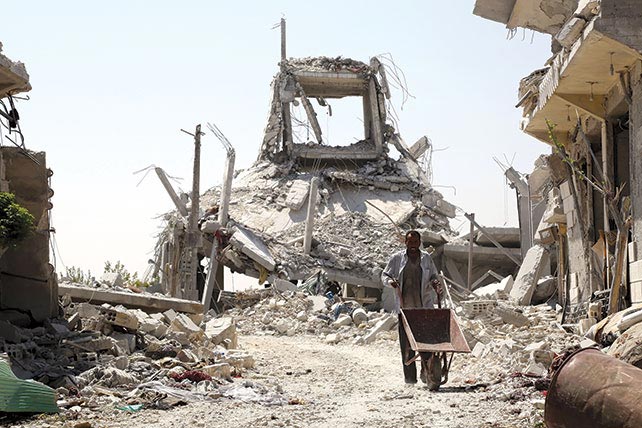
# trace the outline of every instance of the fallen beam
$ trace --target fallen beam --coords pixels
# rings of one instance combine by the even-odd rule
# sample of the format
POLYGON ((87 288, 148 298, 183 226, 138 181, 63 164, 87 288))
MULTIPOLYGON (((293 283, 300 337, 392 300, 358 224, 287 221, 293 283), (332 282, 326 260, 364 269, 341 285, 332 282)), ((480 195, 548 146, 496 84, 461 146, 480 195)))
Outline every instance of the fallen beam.
POLYGON ((122 305, 128 308, 138 308, 148 312, 161 312, 171 309, 180 312, 199 314, 203 312, 203 305, 198 302, 175 298, 154 296, 147 294, 138 294, 108 290, 75 286, 71 285, 59 284, 58 289, 59 295, 69 295, 73 301, 77 301, 97 304, 108 303, 112 305, 122 305))

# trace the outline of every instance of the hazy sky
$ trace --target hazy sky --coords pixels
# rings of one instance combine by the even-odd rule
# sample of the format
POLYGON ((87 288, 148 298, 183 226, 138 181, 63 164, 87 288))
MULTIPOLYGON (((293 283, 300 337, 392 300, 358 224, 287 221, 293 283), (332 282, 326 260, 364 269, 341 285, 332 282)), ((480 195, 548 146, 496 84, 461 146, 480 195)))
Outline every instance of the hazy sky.
MULTIPOLYGON (((52 218, 59 250, 56 269, 64 272, 64 266, 77 266, 100 275, 104 262, 120 260, 131 270, 144 270, 151 255, 160 222, 156 217, 174 207, 154 173, 137 186, 143 175, 132 173, 150 165, 162 166, 171 176, 183 177, 182 189, 191 190, 193 139, 178 130, 193 130, 196 124, 216 123, 237 149, 237 168, 247 167, 256 159, 267 117, 270 84, 280 58, 280 33, 272 28, 283 15, 287 20, 287 52, 292 57, 325 55, 350 57, 367 62, 371 56, 389 52, 405 74, 411 97, 401 111, 401 93, 392 93, 400 117, 399 130, 408 144, 426 134, 438 150, 433 157, 434 182, 442 192, 447 200, 476 215, 481 225, 517 225, 514 190, 509 189, 493 157, 510 161, 521 172, 530 172, 535 158, 549 148, 518 130, 521 111, 516 108, 518 80, 541 66, 550 54, 550 36, 520 32, 510 41, 504 26, 472 15, 474 1, 333 1, 313 2, 118 1, 105 2, 45 1, 5 2, 0 37, 7 57, 24 62, 32 80, 31 100, 18 103, 27 148, 47 153, 48 166, 54 170, 52 218)), ((203 191, 221 181, 225 151, 209 131, 203 138, 201 183, 203 191)), ((458 219, 451 222, 454 229, 464 224, 458 219)), ((342 130, 329 129, 331 136, 342 130)))

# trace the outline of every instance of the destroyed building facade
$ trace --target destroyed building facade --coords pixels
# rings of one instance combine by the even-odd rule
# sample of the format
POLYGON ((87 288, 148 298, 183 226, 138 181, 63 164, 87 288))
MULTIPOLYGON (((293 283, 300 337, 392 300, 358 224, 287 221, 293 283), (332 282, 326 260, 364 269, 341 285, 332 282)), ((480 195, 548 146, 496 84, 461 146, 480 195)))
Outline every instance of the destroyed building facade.
POLYGON ((44 152, 27 151, 20 127, 20 117, 16 108, 16 95, 31 90, 28 74, 24 65, 20 62, 14 62, 2 54, 2 44, 0 44, 0 192, 9 192, 15 195, 17 203, 26 208, 35 220, 35 231, 16 246, 0 250, 0 313, 3 319, 28 324, 34 321, 40 322, 58 313, 58 296, 54 268, 49 262, 49 211, 52 207, 50 200, 53 193, 49 186, 49 182, 52 172, 46 165, 46 156, 44 152))
POLYGON ((539 159, 534 172, 528 178, 507 170, 507 177, 516 187, 520 200, 520 220, 530 228, 533 248, 540 246, 552 250, 553 263, 558 273, 558 294, 567 314, 576 319, 591 317, 588 303, 604 303, 604 312, 613 313, 629 304, 642 302, 642 253, 639 249, 642 242, 642 185, 637 178, 642 170, 642 162, 639 155, 642 142, 642 13, 639 1, 631 0, 574 1, 566 0, 517 1, 513 0, 477 0, 474 13, 485 18, 504 23, 511 32, 519 27, 550 34, 552 38, 552 56, 545 65, 520 81, 517 107, 523 109, 522 131, 551 146, 552 154, 539 159), (528 213, 527 203, 538 208, 528 213))

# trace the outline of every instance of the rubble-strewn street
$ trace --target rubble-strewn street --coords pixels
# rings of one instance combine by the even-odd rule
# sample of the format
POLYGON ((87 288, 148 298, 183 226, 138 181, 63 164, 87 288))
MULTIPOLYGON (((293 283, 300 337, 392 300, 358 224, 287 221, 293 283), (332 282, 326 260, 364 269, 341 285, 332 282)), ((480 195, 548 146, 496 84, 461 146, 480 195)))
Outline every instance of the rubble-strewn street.
POLYGON ((46 332, 21 329, 17 332, 32 338, 13 349, 31 349, 31 354, 12 357, 24 369, 39 370, 35 377, 58 386, 60 414, 29 418, 5 417, 3 422, 18 426, 49 427, 58 426, 124 427, 133 423, 148 426, 318 426, 445 426, 532 427, 542 420, 543 392, 548 385, 548 369, 553 358, 581 339, 563 332, 555 322, 555 311, 542 304, 519 313, 505 299, 480 311, 458 308, 465 333, 474 350, 473 355, 455 356, 450 382, 438 392, 430 392, 423 384, 405 385, 401 376, 396 316, 380 312, 365 311, 354 301, 335 303, 321 296, 268 290, 250 292, 243 301, 256 303, 228 311, 223 317, 201 320, 199 328, 189 316, 171 311, 151 317, 139 310, 113 309, 83 303, 66 305, 67 316, 77 322, 71 332, 60 324, 46 332), (56 380, 50 371, 66 354, 72 359, 84 358, 89 369, 76 376, 70 373, 56 380))
MULTIPOLYGON (((260 141, 226 137, 221 129, 239 130, 256 102, 241 97, 264 73, 257 63, 243 79, 244 59, 223 50, 189 59, 190 74, 203 68, 202 57, 217 56, 214 65, 239 74, 230 80, 208 75, 208 85, 234 87, 240 113, 180 130, 183 145, 172 154, 192 154, 190 192, 162 167, 153 163, 133 174, 154 172, 169 200, 154 220, 157 227, 144 270, 129 271, 121 261, 106 261, 101 277, 62 261, 52 221, 52 168, 59 158, 26 147, 24 129, 35 125, 18 112, 32 88, 26 66, 0 52, 0 425, 14 428, 210 427, 335 427, 640 428, 642 424, 642 185, 636 178, 642 174, 642 7, 639 0, 475 0, 473 15, 504 24, 510 41, 520 29, 544 34, 552 56, 519 81, 515 108, 522 108, 519 130, 546 144, 529 173, 519 173, 506 153, 500 161, 484 134, 507 138, 487 124, 478 110, 466 118, 464 106, 478 90, 487 94, 484 109, 499 117, 492 80, 481 83, 481 67, 456 81, 453 65, 436 54, 430 68, 442 68, 439 97, 461 96, 457 109, 415 117, 414 140, 402 139, 399 113, 412 96, 404 72, 389 52, 357 59, 341 55, 290 57, 285 16, 271 28, 280 34, 280 57, 272 70, 267 117, 260 141), (506 189, 514 189, 518 225, 510 225, 506 191, 502 226, 486 225, 486 207, 499 204, 497 193, 485 185, 472 153, 483 153, 501 168, 506 189), (445 167, 465 177, 481 198, 457 199, 457 187, 433 178, 433 154, 452 142, 463 156, 445 167), (223 168, 206 158, 215 142, 223 168), (429 126, 442 140, 437 148, 422 129, 429 126), (453 190, 450 203, 439 188, 453 190)), ((145 215, 125 198, 105 198, 100 207, 71 185, 76 217, 97 224, 77 223, 84 239, 77 250, 95 258, 107 246, 109 229, 120 225, 117 254, 137 240, 133 218, 145 215), (102 208, 112 214, 108 221, 96 221, 102 208)), ((292 46, 313 49, 339 36, 341 50, 362 54, 346 37, 378 23, 370 37, 353 38, 387 47, 399 33, 427 30, 402 19, 404 31, 396 31, 392 20, 368 19, 365 11, 347 26, 314 17, 333 32, 311 43, 309 34, 295 33, 292 46)), ((183 78, 179 92, 192 93, 192 100, 169 98, 166 81, 155 90, 179 118, 202 93, 183 78)), ((457 36, 442 33, 426 39, 457 53, 456 68, 464 68, 472 48, 457 49, 457 36)), ((81 161, 88 184, 102 161, 95 129, 82 142, 92 142, 92 164, 81 161)), ((413 73, 432 71, 414 61, 425 44, 416 40, 400 48, 413 73)), ((166 151, 162 144, 131 153, 116 150, 123 164, 166 151)), ((204 28, 195 16, 190 22, 204 40, 224 22, 204 28)), ((125 101, 119 118, 100 118, 121 125, 129 116, 125 101)), ((248 42, 239 53, 265 61, 248 42)), ((234 104, 218 94, 215 103, 232 112, 234 104)), ((179 14, 171 17, 178 34, 186 29, 179 14)), ((129 72, 91 79, 106 84, 129 72)), ((109 190, 122 188, 109 168, 109 190)), ((187 62, 174 53, 171 63, 187 70, 187 62)), ((137 112, 137 128, 152 129, 137 112)), ((180 37, 169 44, 182 56, 180 37)), ((119 64, 130 64, 124 45, 119 64)), ((493 64, 497 75, 507 64, 493 64)), ((225 44, 237 41, 226 33, 225 44)), ((255 25, 249 18, 242 31, 255 25)))

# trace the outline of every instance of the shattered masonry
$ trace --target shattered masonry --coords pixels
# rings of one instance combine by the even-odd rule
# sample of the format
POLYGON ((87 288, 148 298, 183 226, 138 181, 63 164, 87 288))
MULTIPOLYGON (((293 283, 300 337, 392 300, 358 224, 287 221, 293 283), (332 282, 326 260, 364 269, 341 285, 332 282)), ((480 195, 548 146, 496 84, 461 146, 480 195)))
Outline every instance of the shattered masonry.
MULTIPOLYGON (((230 221, 226 228, 218 231, 218 261, 234 271, 265 280, 276 277, 303 281, 321 269, 329 279, 348 284, 348 294, 352 285, 366 286, 358 297, 375 301, 381 299, 380 273, 389 257, 401 243, 400 231, 415 227, 424 233, 426 244, 440 244, 454 237, 447 220, 455 216, 455 208, 431 187, 419 159, 431 145, 425 136, 411 147, 407 146, 387 119, 386 100, 389 96, 384 68, 376 57, 369 65, 352 59, 319 57, 285 60, 273 81, 269 118, 258 159, 250 169, 236 172, 229 207, 230 221), (364 132, 362 140, 349 145, 327 146, 316 118, 315 108, 331 108, 332 101, 344 97, 360 97, 363 102, 364 132), (313 209, 313 237, 310 254, 305 254, 303 245, 311 181, 315 176, 320 179, 313 209), (310 126, 310 140, 299 142, 293 134, 292 104, 302 105, 310 126), (389 155, 390 143, 402 155, 397 161, 389 155)), ((175 278, 176 264, 184 247, 184 222, 175 212, 167 217, 167 226, 157 245, 157 261, 163 268, 165 290, 178 288, 170 283, 175 278)), ((220 188, 212 188, 201 197, 201 208, 213 215, 202 219, 202 229, 205 233, 205 244, 200 253, 209 258, 215 217, 220 201, 220 188)))

